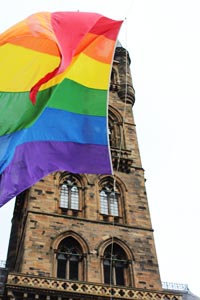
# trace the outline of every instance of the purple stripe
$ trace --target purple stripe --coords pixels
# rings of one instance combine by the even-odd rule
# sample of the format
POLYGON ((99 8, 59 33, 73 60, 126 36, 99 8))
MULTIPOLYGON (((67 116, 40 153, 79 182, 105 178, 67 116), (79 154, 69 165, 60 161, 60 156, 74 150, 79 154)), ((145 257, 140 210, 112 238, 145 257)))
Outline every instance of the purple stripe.
POLYGON ((23 144, 17 147, 13 159, 9 165, 0 176, 0 207, 17 195, 37 182, 42 178, 55 171, 63 170, 75 173, 102 174, 111 174, 112 171, 108 146, 82 144, 63 142, 33 142, 23 144))

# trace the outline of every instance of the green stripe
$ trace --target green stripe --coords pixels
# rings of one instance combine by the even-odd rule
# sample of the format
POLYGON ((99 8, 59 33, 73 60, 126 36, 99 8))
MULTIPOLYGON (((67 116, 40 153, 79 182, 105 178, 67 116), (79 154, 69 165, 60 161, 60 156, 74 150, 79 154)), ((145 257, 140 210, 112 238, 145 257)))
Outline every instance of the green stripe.
POLYGON ((37 118, 43 110, 44 106, 45 107, 51 91, 50 89, 39 92, 37 96, 37 100, 35 105, 32 104, 29 97, 29 92, 19 92, 15 93, 7 92, 0 92, 0 136, 20 130, 29 127, 37 118))
POLYGON ((64 79, 54 90, 54 92, 48 104, 48 108, 49 107, 60 109, 80 114, 98 116, 106 116, 107 104, 106 106, 107 98, 107 91, 105 90, 92 89, 79 84, 73 81, 68 79, 64 79))
POLYGON ((63 82, 56 86, 38 92, 35 106, 33 105, 29 97, 29 92, 18 92, 14 93, 6 92, 0 92, 0 136, 24 129, 30 127, 42 112, 46 105, 47 106, 53 108, 60 109, 80 114, 95 116, 106 116, 106 109, 107 91, 102 90, 90 89, 72 81, 67 79, 66 78, 63 82))

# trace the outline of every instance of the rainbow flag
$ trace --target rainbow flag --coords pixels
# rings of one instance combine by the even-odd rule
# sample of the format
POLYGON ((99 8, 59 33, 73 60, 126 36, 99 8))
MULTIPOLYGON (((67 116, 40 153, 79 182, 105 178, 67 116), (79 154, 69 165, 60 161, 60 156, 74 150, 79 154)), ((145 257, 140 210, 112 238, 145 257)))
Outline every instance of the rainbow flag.
POLYGON ((122 21, 115 21, 95 13, 67 12, 58 12, 52 13, 44 12, 32 15, 9 29, 0 36, 0 206, 1 206, 48 174, 55 171, 64 170, 75 173, 106 174, 112 174, 112 169, 109 147, 107 124, 107 102, 112 61, 117 37, 122 21))

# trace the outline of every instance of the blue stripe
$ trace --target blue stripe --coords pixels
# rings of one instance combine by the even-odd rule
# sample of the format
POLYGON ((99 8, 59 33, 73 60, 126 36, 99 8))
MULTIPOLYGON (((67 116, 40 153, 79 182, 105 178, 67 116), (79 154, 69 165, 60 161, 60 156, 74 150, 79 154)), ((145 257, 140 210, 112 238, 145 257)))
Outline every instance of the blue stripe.
POLYGON ((17 132, 0 137, 0 174, 9 163, 13 156, 16 146, 27 142, 40 141, 55 141, 72 142, 84 144, 108 145, 107 136, 107 122, 106 117, 88 116, 65 111, 53 108, 46 108, 42 114, 32 126, 17 132))

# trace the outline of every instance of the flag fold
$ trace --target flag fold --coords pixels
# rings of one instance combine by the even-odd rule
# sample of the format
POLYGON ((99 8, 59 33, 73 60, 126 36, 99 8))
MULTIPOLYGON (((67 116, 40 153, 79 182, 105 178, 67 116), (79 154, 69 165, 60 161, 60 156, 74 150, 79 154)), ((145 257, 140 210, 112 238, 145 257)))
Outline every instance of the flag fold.
POLYGON ((17 195, 51 172, 64 170, 75 173, 106 174, 112 174, 112 169, 109 147, 107 113, 109 83, 114 51, 117 37, 122 21, 116 21, 95 13, 67 12, 41 12, 33 15, 15 25, 0 35, 0 172, 0 207, 17 195))

